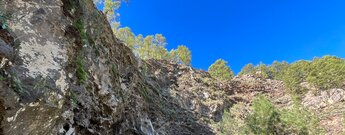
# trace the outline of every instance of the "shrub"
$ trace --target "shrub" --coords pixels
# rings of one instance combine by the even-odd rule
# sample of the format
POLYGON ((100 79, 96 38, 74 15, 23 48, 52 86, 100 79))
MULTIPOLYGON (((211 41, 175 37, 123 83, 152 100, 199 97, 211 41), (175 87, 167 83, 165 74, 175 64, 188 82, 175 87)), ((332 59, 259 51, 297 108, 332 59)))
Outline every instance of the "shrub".
POLYGON ((183 45, 179 45, 176 51, 177 51, 177 54, 181 63, 186 65, 190 65, 192 58, 192 56, 191 52, 187 47, 183 45))
POLYGON ((282 80, 282 79, 284 75, 283 73, 288 69, 289 65, 286 61, 278 62, 280 61, 274 61, 271 66, 267 67, 270 69, 268 69, 270 73, 270 77, 274 79, 281 80, 282 80))
POLYGON ((306 77, 307 77, 310 71, 310 62, 306 61, 299 61, 290 65, 284 72, 282 79, 283 80, 285 85, 288 89, 291 94, 296 95, 301 95, 305 93, 307 91, 303 88, 302 88, 300 84, 305 81, 306 81, 306 77))
POLYGON ((258 96, 258 97, 254 99, 252 106, 252 113, 247 117, 246 122, 247 125, 251 133, 256 134, 280 134, 284 132, 282 123, 280 119, 280 115, 279 112, 267 98, 263 96, 258 96))
POLYGON ((332 56, 325 56, 322 58, 315 58, 311 64, 310 65, 311 70, 307 78, 307 81, 315 86, 320 89, 326 89, 337 88, 342 87, 345 81, 345 60, 332 56))
POLYGON ((85 29, 85 25, 82 19, 79 19, 75 21, 73 25, 74 25, 74 26, 78 31, 80 35, 79 34, 80 38, 80 39, 84 45, 85 44, 87 43, 87 34, 85 29))
POLYGON ((313 112, 303 107, 298 97, 293 97, 293 106, 289 109, 279 109, 274 106, 269 99, 262 95, 257 97, 253 100, 251 108, 250 113, 245 108, 245 104, 237 104, 232 107, 230 111, 225 111, 224 115, 220 125, 220 129, 222 134, 258 134, 262 135, 281 134, 299 134, 304 135, 311 134, 315 135, 324 133, 323 129, 319 127, 319 120, 313 112))
POLYGON ((269 70, 269 67, 263 63, 261 61, 259 65, 258 65, 254 68, 255 72, 255 75, 260 75, 258 76, 266 79, 271 78, 270 75, 271 74, 269 70))
POLYGON ((227 62, 221 59, 218 59, 216 62, 209 67, 208 71, 213 78, 216 78, 220 80, 229 80, 234 77, 234 73, 233 72, 230 68, 230 67, 227 66, 227 62))
POLYGON ((248 63, 250 64, 245 65, 241 70, 238 75, 240 76, 245 75, 245 74, 250 75, 254 74, 255 70, 254 72, 254 65, 252 63, 248 63))
POLYGON ((299 100, 295 100, 291 109, 287 110, 287 109, 282 110, 281 113, 281 119, 285 124, 286 126, 285 131, 290 134, 311 134, 315 135, 318 134, 322 134, 322 129, 318 127, 319 120, 314 114, 311 110, 309 110, 302 105, 299 100))
POLYGON ((235 104, 229 111, 226 110, 223 115, 222 122, 221 120, 220 126, 221 134, 226 135, 241 135, 246 133, 244 119, 247 114, 245 106, 245 104, 241 103, 237 103, 239 104, 235 104))
POLYGON ((87 79, 87 74, 85 70, 84 64, 84 60, 80 57, 82 56, 78 56, 76 60, 76 74, 81 84, 85 83, 85 82, 87 79))

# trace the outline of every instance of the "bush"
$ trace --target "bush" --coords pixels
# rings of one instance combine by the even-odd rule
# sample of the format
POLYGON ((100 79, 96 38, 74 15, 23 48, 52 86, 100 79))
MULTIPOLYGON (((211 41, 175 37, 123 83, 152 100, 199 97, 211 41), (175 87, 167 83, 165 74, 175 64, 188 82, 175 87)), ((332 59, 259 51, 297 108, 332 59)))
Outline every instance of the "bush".
POLYGON ((227 62, 221 59, 218 59, 216 62, 209 67, 208 71, 212 77, 220 80, 229 80, 233 78, 234 77, 234 73, 233 72, 230 68, 230 67, 227 66, 227 62))
POLYGON ((254 72, 254 65, 252 63, 248 63, 250 64, 245 65, 238 74, 239 76, 246 75, 250 75, 254 74, 255 70, 254 72))
POLYGON ((300 102, 297 98, 293 98, 293 106, 289 109, 279 109, 274 106, 269 99, 264 96, 258 96, 253 100, 251 108, 250 113, 246 109, 244 104, 237 104, 233 106, 230 110, 230 112, 226 111, 223 116, 223 119, 220 125, 221 133, 225 135, 236 134, 258 134, 262 135, 281 134, 299 134, 304 135, 311 134, 313 135, 322 134, 325 132, 319 126, 319 120, 312 111, 309 110, 302 106, 300 102))
POLYGON ((303 88, 302 88, 300 84, 305 81, 306 81, 306 77, 307 77, 310 71, 310 62, 306 61, 299 61, 290 65, 284 72, 282 79, 283 80, 285 85, 288 89, 290 93, 294 95, 298 95, 305 94, 306 90, 303 88))
POLYGON ((286 125, 285 132, 289 134, 299 134, 304 135, 311 134, 315 135, 318 134, 322 134, 322 129, 321 129, 318 127, 319 119, 309 110, 304 107, 298 102, 295 101, 293 107, 289 110, 284 109, 284 110, 281 111, 281 119, 285 124, 286 125))
POLYGON ((80 57, 82 56, 78 56, 76 60, 76 74, 78 78, 80 83, 83 84, 86 82, 87 78, 87 73, 86 73, 84 60, 80 57))
POLYGON ((338 88, 343 86, 345 81, 345 60, 332 56, 325 56, 322 58, 315 58, 311 64, 310 65, 311 70, 309 74, 308 73, 307 81, 315 86, 320 89, 327 89, 338 88))
POLYGON ((235 104, 229 111, 225 111, 223 115, 222 122, 221 120, 220 126, 221 134, 224 135, 242 135, 246 133, 245 126, 244 118, 247 114, 245 104, 241 103, 237 103, 239 104, 235 104))
POLYGON ((190 50, 185 46, 183 45, 179 45, 176 51, 179 59, 181 63, 186 65, 190 65, 192 59, 192 55, 190 50))
POLYGON ((283 126, 281 121, 279 112, 267 98, 263 96, 258 96, 258 97, 254 99, 252 106, 252 113, 247 117, 246 122, 247 125, 251 133, 256 134, 279 134, 283 133, 283 126))
POLYGON ((280 61, 274 61, 271 66, 269 66, 270 77, 273 79, 282 80, 282 79, 284 75, 283 73, 288 69, 289 65, 286 61, 278 62, 280 61))
POLYGON ((292 64, 285 69, 284 73, 281 78, 288 89, 292 94, 299 95, 305 94, 308 91, 304 88, 300 86, 302 82, 307 82, 311 84, 319 89, 325 90, 335 88, 339 88, 343 86, 345 81, 345 63, 344 59, 339 58, 331 56, 325 56, 322 58, 314 58, 312 62, 304 61, 299 61, 292 64))
POLYGON ((288 68, 289 64, 285 61, 281 62, 275 61, 271 64, 273 65, 266 65, 263 63, 262 62, 258 65, 254 67, 253 63, 252 65, 251 63, 244 66, 241 71, 238 75, 241 76, 245 74, 252 75, 256 74, 260 76, 260 77, 274 79, 281 79, 283 75, 283 72, 288 68))

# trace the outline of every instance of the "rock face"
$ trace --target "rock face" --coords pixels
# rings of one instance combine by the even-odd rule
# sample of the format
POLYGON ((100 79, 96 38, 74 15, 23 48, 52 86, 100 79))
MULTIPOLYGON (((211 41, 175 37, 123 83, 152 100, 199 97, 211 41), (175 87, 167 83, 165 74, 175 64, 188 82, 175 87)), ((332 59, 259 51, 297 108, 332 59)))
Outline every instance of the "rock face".
MULTIPOLYGON (((291 103, 291 97, 285 93, 282 82, 274 80, 268 80, 252 76, 237 77, 227 82, 221 82, 213 78, 206 71, 196 70, 191 67, 165 61, 148 60, 143 61, 135 57, 129 48, 113 36, 111 29, 104 14, 96 9, 92 0, 1 0, 0 5, 0 65, 0 134, 9 135, 90 135, 103 135, 107 134, 120 135, 162 135, 219 134, 217 127, 211 126, 213 122, 217 123, 221 121, 224 109, 231 107, 235 103, 241 102, 249 106, 253 97, 259 94, 264 94, 269 96, 277 106, 288 107, 291 103)), ((317 95, 310 93, 303 98, 303 104, 316 111, 323 116, 320 124, 325 126, 330 134, 340 134, 343 121, 342 115, 344 111, 344 89, 334 89, 317 95)))
POLYGON ((327 134, 332 135, 337 134, 341 134, 345 133, 344 125, 345 123, 344 116, 345 118, 345 89, 330 89, 332 90, 325 91, 315 94, 311 92, 307 93, 303 99, 303 105, 317 112, 317 113, 320 117, 321 120, 320 125, 325 128, 327 134))
POLYGON ((30 135, 43 134, 93 134, 97 135, 110 134, 145 134, 149 135, 162 134, 214 134, 213 130, 200 118, 221 120, 222 110, 225 105, 224 94, 204 91, 211 88, 217 91, 221 91, 219 84, 208 84, 212 87, 199 87, 197 86, 207 84, 198 78, 193 79, 188 82, 182 81, 189 79, 190 75, 206 76, 207 79, 211 79, 207 73, 194 70, 189 67, 180 67, 176 64, 168 65, 172 68, 166 68, 153 62, 149 63, 142 62, 135 57, 129 48, 115 38, 105 16, 97 10, 91 0, 6 0, 1 2, 1 12, 6 13, 8 19, 1 22, 1 26, 8 23, 9 29, 1 29, 0 52, 1 64, 0 75, 1 99, 0 97, 1 134, 26 134, 30 135), (143 65, 149 66, 150 71, 144 71, 143 65), (160 72, 154 68, 159 68, 166 71, 160 72), (152 67, 148 64, 157 64, 152 67))

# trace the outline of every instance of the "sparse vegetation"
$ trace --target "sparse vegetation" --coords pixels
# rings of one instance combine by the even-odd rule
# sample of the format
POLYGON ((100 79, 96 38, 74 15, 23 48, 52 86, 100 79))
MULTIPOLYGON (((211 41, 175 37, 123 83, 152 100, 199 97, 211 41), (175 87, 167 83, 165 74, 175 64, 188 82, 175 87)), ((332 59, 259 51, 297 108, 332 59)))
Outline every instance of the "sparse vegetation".
POLYGON ((74 107, 76 107, 78 103, 78 101, 76 93, 71 90, 69 90, 69 95, 70 99, 73 104, 71 105, 74 107))
POLYGON ((16 73, 10 73, 10 76, 11 86, 15 92, 16 92, 20 95, 30 95, 30 93, 24 88, 22 83, 21 81, 18 77, 16 73))
POLYGON ((238 74, 240 76, 250 74, 254 74, 255 73, 255 69, 253 68, 255 68, 253 64, 252 63, 248 63, 250 64, 245 65, 238 74))
POLYGON ((142 89, 140 89, 138 90, 140 94, 146 101, 150 102, 154 101, 153 100, 150 96, 148 92, 149 92, 147 87, 143 86, 142 89))
POLYGON ((246 109, 245 108, 245 104, 241 103, 237 103, 239 104, 236 104, 228 110, 225 110, 223 116, 222 120, 220 123, 220 130, 222 135, 242 135, 247 133, 248 131, 246 127, 246 124, 244 120, 247 115, 246 109))
POLYGON ((86 82, 87 78, 87 74, 85 70, 85 65, 84 60, 80 57, 82 56, 78 56, 76 60, 76 72, 77 78, 78 78, 80 83, 83 84, 86 82))
POLYGON ((252 105, 250 109, 250 113, 246 113, 243 108, 245 108, 243 104, 240 103, 235 105, 231 108, 229 112, 227 111, 224 112, 223 119, 220 125, 221 130, 222 134, 257 134, 261 135, 263 134, 267 135, 276 134, 323 134, 323 130, 318 125, 319 119, 309 110, 304 107, 295 99, 294 104, 291 109, 279 109, 274 106, 269 99, 264 96, 260 95, 254 99, 252 105))
POLYGON ((10 15, 4 12, 1 12, 0 15, 0 22, 1 28, 6 29, 10 28, 9 27, 9 21, 11 17, 10 15))
POLYGON ((180 47, 179 45, 176 51, 178 58, 179 62, 186 65, 190 65, 192 59, 192 55, 190 50, 185 46, 184 45, 180 45, 180 47))
POLYGON ((10 24, 11 24, 10 20, 12 19, 12 15, 4 8, 5 3, 4 1, 0 1, 0 26, 2 29, 6 29, 10 31, 10 24))
POLYGON ((79 33, 80 37, 80 39, 84 45, 89 41, 87 34, 85 30, 85 26, 83 21, 82 19, 78 19, 78 20, 74 22, 73 26, 75 26, 79 33))
POLYGON ((301 86, 301 83, 306 82, 312 86, 316 87, 319 90, 326 90, 334 88, 339 88, 344 86, 345 78, 345 60, 343 59, 332 56, 325 56, 321 58, 315 58, 311 61, 307 61, 303 60, 299 61, 289 64, 285 61, 281 62, 276 61, 271 65, 266 65, 262 63, 255 67, 251 64, 246 65, 239 74, 240 75, 249 74, 253 75, 258 74, 262 77, 271 79, 282 80, 285 84, 291 94, 298 95, 303 95, 309 90, 301 86))
POLYGON ((114 64, 112 64, 112 66, 111 71, 114 77, 116 77, 118 75, 117 70, 118 72, 117 66, 114 64))
POLYGON ((253 102, 252 107, 252 111, 249 115, 246 120, 246 124, 250 132, 254 134, 280 134, 284 132, 283 124, 281 120, 279 112, 267 98, 263 96, 258 96, 253 102))
POLYGON ((7 79, 3 76, 1 75, 0 75, 0 81, 3 81, 7 79))

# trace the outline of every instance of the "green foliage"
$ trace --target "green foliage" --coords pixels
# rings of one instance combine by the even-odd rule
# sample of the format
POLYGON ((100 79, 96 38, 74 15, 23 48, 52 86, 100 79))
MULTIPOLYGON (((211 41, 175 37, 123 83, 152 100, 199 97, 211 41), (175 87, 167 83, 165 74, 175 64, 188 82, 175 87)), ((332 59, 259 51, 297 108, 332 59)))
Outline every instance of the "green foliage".
POLYGON ((186 65, 190 65, 192 57, 191 55, 191 51, 185 46, 183 45, 179 45, 176 51, 177 51, 177 54, 179 59, 181 63, 186 65))
POLYGON ((321 58, 315 58, 311 64, 310 65, 310 72, 307 77, 307 81, 309 82, 320 89, 325 89, 338 88, 344 85, 345 79, 345 60, 332 56, 325 56, 321 58))
POLYGON ((319 120, 312 112, 302 106, 298 100, 294 100, 292 108, 288 109, 284 109, 280 110, 273 105, 269 99, 264 96, 260 95, 253 100, 251 108, 249 114, 244 104, 240 103, 233 106, 229 111, 224 111, 223 118, 220 124, 220 128, 221 134, 227 135, 246 134, 270 135, 275 134, 303 134, 301 135, 310 134, 323 134, 323 130, 318 126, 319 120))
POLYGON ((19 92, 20 94, 24 94, 25 92, 24 87, 23 89, 22 82, 19 80, 20 79, 15 76, 13 76, 12 81, 12 85, 13 83, 12 87, 13 87, 15 91, 19 92))
POLYGON ((339 88, 344 86, 345 80, 345 60, 343 59, 332 56, 325 56, 321 58, 314 58, 313 61, 307 61, 303 60, 299 61, 289 64, 285 61, 281 62, 275 61, 270 65, 266 65, 261 63, 255 67, 251 64, 247 64, 238 75, 249 74, 254 75, 258 75, 264 78, 274 79, 283 81, 290 94, 297 95, 302 95, 306 93, 308 89, 300 85, 304 82, 307 82, 309 85, 314 86, 319 90, 326 90, 334 88, 339 88))
POLYGON ((149 89, 147 87, 143 86, 142 89, 138 89, 138 90, 140 94, 145 100, 149 102, 153 102, 153 99, 152 98, 149 94, 149 89))
POLYGON ((6 79, 4 76, 0 75, 0 81, 5 81, 6 79))
POLYGON ((76 60, 76 74, 81 84, 84 84, 86 82, 87 78, 87 74, 85 70, 85 66, 83 58, 80 56, 78 56, 76 60))
POLYGON ((227 62, 221 59, 218 59, 216 62, 209 67, 208 71, 213 78, 216 78, 220 80, 229 80, 233 78, 234 77, 234 73, 233 72, 230 68, 230 67, 227 66, 227 62))
POLYGON ((11 86, 15 92, 16 92, 20 95, 25 95, 30 96, 30 93, 24 88, 26 87, 24 87, 22 82, 18 76, 15 72, 10 72, 10 78, 11 86))
POLYGON ((80 35, 80 39, 81 39, 83 44, 86 44, 88 40, 87 34, 85 28, 84 28, 85 26, 83 20, 79 19, 78 20, 74 22, 73 26, 77 29, 80 35))
POLYGON ((305 81, 306 81, 306 77, 308 76, 310 69, 310 62, 306 61, 299 61, 290 65, 288 69, 284 72, 283 80, 285 85, 289 90, 290 93, 293 94, 300 95, 305 94, 306 90, 305 88, 301 87, 301 85, 300 84, 305 81))
MULTIPOLYGON (((118 30, 120 27, 120 22, 113 22, 112 25, 112 30, 115 35, 117 34, 118 30)), ((133 33, 133 35, 134 35, 134 34, 133 33)))
POLYGON ((263 96, 259 96, 253 100, 252 109, 253 112, 247 117, 246 122, 247 125, 251 133, 256 134, 267 134, 265 135, 274 134, 279 134, 283 133, 284 129, 283 128, 283 124, 281 121, 279 112, 267 98, 263 96))
POLYGON ((142 44, 139 49, 139 54, 142 59, 147 59, 152 58, 152 50, 150 50, 152 46, 151 44, 152 44, 154 37, 155 36, 150 35, 148 36, 146 36, 143 40, 142 44))
POLYGON ((119 16, 119 13, 118 15, 117 11, 120 7, 123 1, 124 2, 128 2, 128 0, 94 0, 94 3, 102 3, 104 4, 103 11, 107 17, 108 21, 111 22, 115 22, 119 16))
POLYGON ((241 76, 245 74, 252 75, 257 75, 263 78, 270 79, 278 79, 280 80, 283 76, 283 72, 287 69, 289 65, 288 63, 284 61, 282 62, 275 61, 271 64, 273 65, 267 65, 261 62, 260 63, 260 64, 254 67, 253 63, 252 65, 251 63, 244 66, 241 71, 238 75, 241 76))
POLYGON ((189 49, 185 46, 179 46, 177 50, 172 49, 170 52, 164 47, 167 45, 166 38, 161 34, 149 35, 145 37, 143 35, 139 34, 139 35, 135 37, 134 35, 128 27, 124 27, 126 28, 121 28, 116 30, 116 36, 121 40, 125 42, 133 51, 135 53, 141 58, 145 60, 146 59, 169 60, 175 62, 179 62, 183 64, 189 65, 191 61, 191 53, 189 49))
POLYGON ((295 101, 292 108, 288 110, 286 109, 282 110, 281 113, 281 120, 285 123, 286 127, 285 131, 290 134, 303 134, 303 135, 307 134, 311 134, 315 135, 318 134, 322 134, 322 129, 318 127, 319 119, 309 110, 304 107, 299 101, 295 101))
POLYGON ((74 106, 77 106, 78 102, 77 96, 76 93, 71 90, 69 90, 69 95, 74 106))
POLYGON ((321 90, 325 90, 333 88, 338 88, 343 86, 345 81, 345 61, 339 58, 331 56, 325 56, 322 58, 315 58, 312 62, 303 61, 299 61, 292 64, 285 70, 284 75, 282 79, 289 90, 294 94, 300 95, 305 93, 307 91, 299 85, 303 82, 307 82, 321 90))
POLYGON ((245 105, 242 103, 237 103, 239 104, 236 104, 228 111, 229 110, 225 110, 221 121, 219 127, 220 125, 220 130, 222 135, 242 135, 247 133, 245 132, 249 132, 246 129, 246 125, 244 120, 242 120, 242 117, 247 115, 245 109, 245 105))
POLYGON ((142 35, 138 35, 137 39, 136 37, 136 41, 138 48, 134 50, 137 51, 142 59, 168 59, 169 57, 169 53, 167 49, 165 48, 166 44, 167 46, 166 39, 162 34, 155 34, 157 35, 152 35, 146 36, 144 39, 142 35))
POLYGON ((237 126, 236 120, 232 117, 229 111, 225 111, 223 115, 221 125, 220 123, 221 133, 225 135, 230 134, 234 134, 234 131, 237 126))
POLYGON ((260 63, 260 64, 253 69, 256 71, 255 74, 260 76, 260 77, 268 79, 266 78, 272 78, 271 75, 270 71, 268 66, 261 62, 260 63))
MULTIPOLYGON (((117 12, 123 2, 128 2, 128 0, 93 0, 95 4, 104 4, 103 9, 102 9, 112 27, 112 30, 116 37, 126 43, 127 46, 132 49, 133 52, 138 56, 143 59, 155 59, 159 60, 163 59, 181 63, 186 65, 190 65, 191 59, 191 53, 189 49, 185 46, 179 46, 178 49, 169 51, 165 48, 167 44, 166 39, 162 34, 148 35, 145 37, 141 34, 136 36, 129 27, 125 27, 121 28, 121 24, 118 21, 119 14, 117 12)), ((83 28, 83 23, 79 22, 76 22, 76 26, 78 30, 79 30, 81 34, 81 38, 83 39, 88 36, 84 32, 83 28)))
POLYGON ((8 29, 9 27, 9 20, 11 19, 12 15, 7 12, 4 8, 4 6, 3 8, 4 3, 0 2, 0 26, 4 29, 8 29))
POLYGON ((246 74, 251 75, 249 74, 254 74, 255 71, 254 66, 252 63, 248 63, 250 64, 245 65, 241 70, 238 75, 241 76, 246 74))
POLYGON ((104 5, 102 9, 103 12, 106 16, 108 20, 108 21, 113 28, 113 30, 114 34, 115 34, 120 25, 119 20, 118 22, 120 14, 117 12, 123 2, 127 2, 130 0, 93 0, 93 1, 96 5, 98 4, 102 4, 104 5))
POLYGON ((284 75, 284 71, 286 71, 289 66, 289 64, 285 61, 280 62, 278 61, 274 61, 271 66, 270 66, 268 70, 269 70, 270 76, 273 79, 283 80, 282 79, 284 75))
POLYGON ((136 42, 135 38, 136 40, 135 36, 129 27, 123 27, 125 28, 121 28, 117 30, 115 34, 117 38, 125 42, 128 47, 132 49, 136 48, 135 47, 136 42))
POLYGON ((167 59, 173 62, 176 62, 176 64, 179 60, 179 58, 176 50, 172 49, 168 54, 168 58, 167 59))

